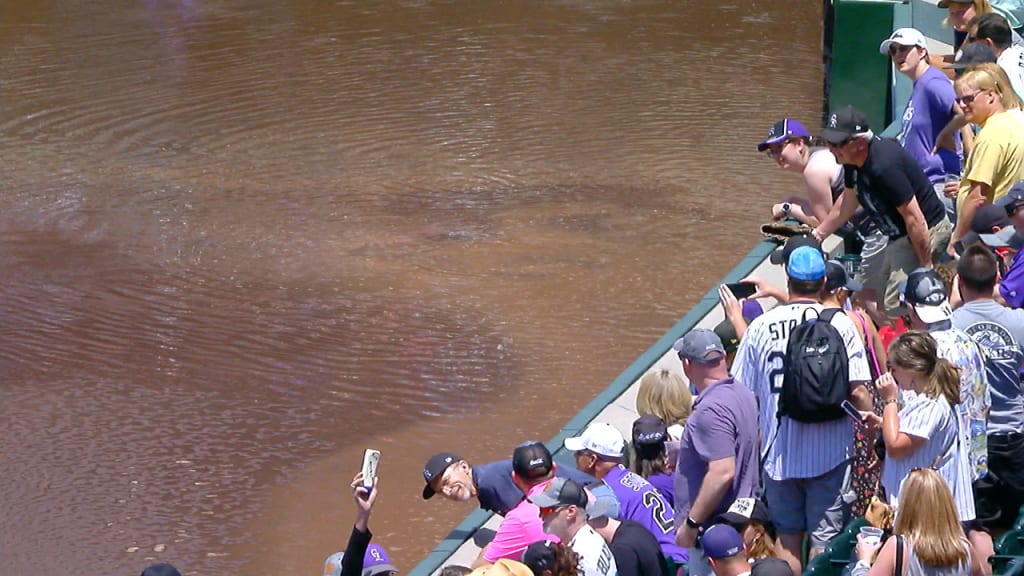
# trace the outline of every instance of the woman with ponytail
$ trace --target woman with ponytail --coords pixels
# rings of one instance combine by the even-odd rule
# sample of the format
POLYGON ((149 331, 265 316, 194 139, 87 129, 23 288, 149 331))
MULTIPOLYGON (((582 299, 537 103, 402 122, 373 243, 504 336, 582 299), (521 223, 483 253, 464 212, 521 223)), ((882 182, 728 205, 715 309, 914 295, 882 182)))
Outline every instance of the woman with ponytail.
POLYGON ((883 415, 880 419, 872 413, 867 414, 870 423, 880 425, 886 453, 881 482, 891 504, 898 505, 903 482, 910 472, 919 468, 931 468, 944 478, 952 492, 959 520, 965 522, 975 519, 975 509, 970 480, 968 431, 962 429, 956 408, 960 395, 959 369, 947 360, 938 357, 936 341, 926 332, 912 331, 900 335, 890 346, 888 357, 889 371, 878 378, 876 385, 883 407, 883 415))

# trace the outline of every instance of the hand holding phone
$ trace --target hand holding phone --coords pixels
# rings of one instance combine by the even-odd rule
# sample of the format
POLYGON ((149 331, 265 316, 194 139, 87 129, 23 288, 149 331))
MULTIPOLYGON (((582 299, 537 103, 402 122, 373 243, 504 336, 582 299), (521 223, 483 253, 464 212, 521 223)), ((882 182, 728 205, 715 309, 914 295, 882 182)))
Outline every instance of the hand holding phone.
POLYGON ((378 466, 381 455, 380 451, 373 449, 366 449, 364 453, 362 465, 362 475, 363 485, 367 492, 371 491, 376 480, 378 466))
POLYGON ((757 285, 750 282, 739 282, 735 283, 727 283, 726 286, 733 294, 738 299, 748 298, 754 295, 757 291, 757 285))
POLYGON ((855 406, 848 400, 844 400, 840 406, 845 413, 851 418, 856 425, 860 426, 864 426, 866 422, 865 418, 855 406))

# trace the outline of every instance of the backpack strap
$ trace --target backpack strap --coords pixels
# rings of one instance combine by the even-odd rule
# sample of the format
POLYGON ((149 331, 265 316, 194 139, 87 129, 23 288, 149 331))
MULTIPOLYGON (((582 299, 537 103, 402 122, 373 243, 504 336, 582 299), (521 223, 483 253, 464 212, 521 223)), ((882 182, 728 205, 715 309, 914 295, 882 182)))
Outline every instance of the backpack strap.
POLYGON ((818 315, 819 319, 825 322, 831 323, 834 316, 838 313, 845 313, 842 308, 836 307, 822 310, 818 315))
POLYGON ((866 349, 871 360, 874 368, 873 378, 877 378, 881 373, 877 354, 874 347, 874 343, 868 328, 865 318, 863 314, 854 310, 853 314, 858 320, 863 330, 866 344, 866 349))
POLYGON ((901 535, 895 535, 896 540, 895 544, 896 548, 895 552, 896 554, 894 572, 894 576, 902 576, 904 560, 904 542, 901 535))

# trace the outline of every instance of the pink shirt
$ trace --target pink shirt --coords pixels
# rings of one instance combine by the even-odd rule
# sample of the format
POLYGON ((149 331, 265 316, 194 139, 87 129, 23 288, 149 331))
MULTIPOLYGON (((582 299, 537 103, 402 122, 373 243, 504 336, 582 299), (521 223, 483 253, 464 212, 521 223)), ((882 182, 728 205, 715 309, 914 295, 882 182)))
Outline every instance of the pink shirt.
MULTIPOLYGON (((538 506, 525 499, 507 513, 497 529, 495 537, 487 546, 483 555, 484 559, 492 563, 502 558, 520 561, 523 551, 532 543, 543 540, 560 541, 556 536, 544 532, 538 506)), ((532 487, 527 495, 532 496, 542 491, 546 483, 532 487)))

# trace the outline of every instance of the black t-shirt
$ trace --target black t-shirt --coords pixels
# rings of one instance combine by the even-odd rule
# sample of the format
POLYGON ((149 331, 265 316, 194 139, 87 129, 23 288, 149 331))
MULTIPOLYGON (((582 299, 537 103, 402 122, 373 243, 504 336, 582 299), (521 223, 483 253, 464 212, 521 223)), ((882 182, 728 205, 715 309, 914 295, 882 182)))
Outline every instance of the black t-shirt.
POLYGON ((609 546, 615 560, 619 576, 669 576, 667 563, 656 538, 651 532, 640 523, 630 520, 622 520, 609 546))
POLYGON ((893 239, 904 237, 907 233, 904 219, 897 208, 916 198, 928 228, 935 226, 945 218, 945 210, 932 185, 912 156, 894 140, 875 137, 869 144, 869 153, 864 165, 860 167, 844 165, 846 186, 856 188, 858 200, 883 233, 893 239))
POLYGON ((767 557, 754 561, 751 565, 751 576, 794 576, 792 569, 787 562, 778 558, 771 557, 767 557))

